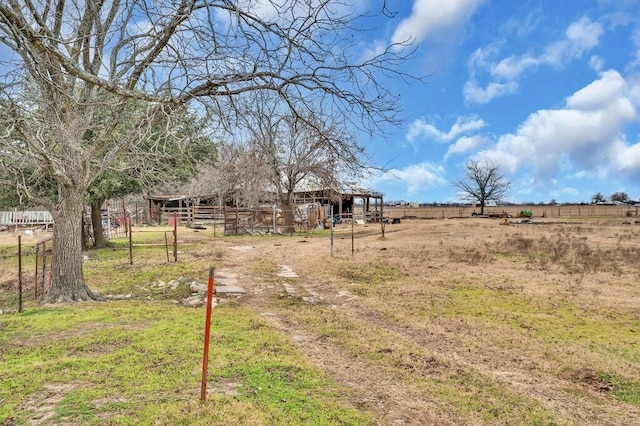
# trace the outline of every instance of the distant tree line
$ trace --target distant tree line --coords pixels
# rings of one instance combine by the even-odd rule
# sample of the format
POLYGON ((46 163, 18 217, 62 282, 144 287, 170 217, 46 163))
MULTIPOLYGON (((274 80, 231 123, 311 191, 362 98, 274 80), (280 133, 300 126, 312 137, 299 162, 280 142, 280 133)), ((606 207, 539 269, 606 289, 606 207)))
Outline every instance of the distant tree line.
MULTIPOLYGON (((623 192, 616 192, 610 196, 610 202, 625 203, 630 203, 631 201, 627 193, 623 192)), ((608 201, 602 193, 599 192, 593 195, 591 199, 593 204, 604 203, 608 201)))

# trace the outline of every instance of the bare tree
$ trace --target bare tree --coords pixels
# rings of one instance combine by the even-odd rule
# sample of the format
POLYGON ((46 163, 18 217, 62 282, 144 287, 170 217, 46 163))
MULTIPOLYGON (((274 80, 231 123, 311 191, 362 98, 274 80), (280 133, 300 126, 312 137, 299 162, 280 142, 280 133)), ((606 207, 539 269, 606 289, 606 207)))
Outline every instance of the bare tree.
POLYGON ((606 201, 606 199, 604 195, 602 193, 598 192, 592 196, 592 203, 595 204, 602 203, 606 201))
POLYGON ((251 98, 251 102, 244 104, 241 125, 245 132, 240 132, 242 138, 240 142, 258 157, 262 166, 262 176, 266 178, 265 186, 269 188, 283 212, 284 232, 294 232, 294 192, 304 190, 337 189, 341 187, 341 180, 347 177, 351 179, 365 169, 361 162, 364 150, 347 131, 345 122, 340 117, 323 115, 309 112, 303 117, 293 116, 285 109, 279 99, 259 92, 251 98))
POLYGON ((247 146, 228 143, 220 146, 216 165, 202 170, 198 178, 185 187, 186 192, 192 195, 216 193, 224 202, 240 206, 254 207, 262 200, 270 199, 268 184, 268 167, 256 151, 247 146))
POLYGON ((374 56, 362 57, 365 32, 358 32, 367 16, 356 16, 345 2, 326 0, 183 0, 150 4, 141 0, 102 2, 87 1, 13 0, 0 2, 0 43, 12 52, 2 58, 0 82, 0 107, 6 111, 0 142, 5 166, 14 171, 14 185, 21 186, 23 195, 46 205, 55 219, 55 240, 52 282, 47 301, 87 300, 96 297, 86 285, 82 270, 81 243, 81 216, 84 198, 91 183, 121 155, 158 130, 155 124, 163 120, 165 132, 172 132, 171 113, 196 100, 226 126, 233 126, 237 117, 236 100, 253 91, 268 91, 279 95, 294 117, 308 117, 308 110, 342 114, 360 128, 374 133, 382 123, 397 123, 398 101, 381 79, 385 76, 403 76, 397 67, 409 51, 395 45, 374 56), (36 184, 40 178, 54 182, 52 191, 39 191, 36 184), (35 176, 25 176, 23 170, 34 170, 35 176), (138 110, 139 101, 145 101, 145 108, 138 110))
POLYGON ((480 214, 483 215, 485 206, 488 201, 492 201, 499 202, 505 195, 511 187, 511 183, 506 180, 499 167, 488 161, 481 163, 472 160, 467 163, 465 175, 466 179, 456 182, 454 185, 460 189, 468 200, 476 201, 480 206, 480 214))

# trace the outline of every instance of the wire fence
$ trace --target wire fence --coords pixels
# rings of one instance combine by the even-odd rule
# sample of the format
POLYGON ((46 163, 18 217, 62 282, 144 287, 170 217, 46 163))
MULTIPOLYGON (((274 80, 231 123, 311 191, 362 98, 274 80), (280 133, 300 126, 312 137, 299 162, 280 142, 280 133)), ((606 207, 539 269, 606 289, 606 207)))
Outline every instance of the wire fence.
POLYGON ((34 243, 23 243, 23 238, 32 234, 21 235, 23 232, 16 236, 16 244, 4 245, 0 248, 0 311, 4 308, 14 309, 21 312, 25 303, 32 301, 39 301, 51 286, 51 267, 53 259, 53 238, 48 234, 34 243))
MULTIPOLYGON (((26 223, 18 226, 13 220, 13 225, 2 233, 6 236, 15 235, 17 243, 0 246, 0 311, 7 308, 21 310, 23 301, 40 301, 50 288, 52 277, 52 267, 55 256, 52 229, 43 215, 19 215, 26 223), (21 236, 30 236, 30 242, 24 245, 21 236)), ((118 216, 117 226, 106 226, 105 237, 118 245, 118 249, 129 249, 129 264, 134 265, 134 248, 145 246, 163 246, 162 261, 177 262, 179 253, 178 240, 179 225, 198 226, 212 226, 216 237, 216 226, 220 235, 280 232, 285 212, 274 207, 255 209, 229 208, 211 212, 211 223, 201 216, 199 223, 189 222, 187 212, 164 210, 166 228, 160 231, 154 230, 158 234, 153 241, 141 235, 146 231, 144 227, 131 228, 134 220, 130 214, 118 216), (122 244, 123 239, 128 243, 122 244)), ((501 206, 485 208, 485 215, 509 214, 515 218, 522 211, 530 212, 533 218, 581 218, 614 217, 631 219, 637 218, 640 206, 622 205, 569 205, 555 206, 528 205, 524 206, 501 206)), ((419 207, 385 207, 384 214, 374 215, 375 219, 390 222, 399 219, 431 219, 461 217, 471 217, 480 210, 470 206, 425 206, 419 207)), ((296 232, 318 227, 330 227, 334 220, 351 223, 369 219, 367 215, 358 216, 345 211, 340 215, 326 215, 321 207, 308 207, 303 215, 299 210, 289 212, 294 216, 296 232)), ((11 215, 5 214, 3 218, 16 218, 15 212, 11 215)))
MULTIPOLYGON (((534 218, 564 218, 597 217, 638 217, 640 206, 632 205, 573 205, 524 205, 490 206, 484 208, 485 215, 500 215, 504 212, 513 217, 517 217, 518 213, 529 210, 534 218)), ((462 206, 434 205, 432 206, 408 207, 403 206, 385 207, 385 218, 418 219, 463 218, 480 214, 480 208, 468 205, 462 206)))
MULTIPOLYGON (((55 256, 53 235, 49 233, 35 233, 30 229, 15 230, 2 232, 4 238, 15 236, 15 243, 0 245, 0 313, 4 310, 21 312, 26 303, 40 303, 48 292, 52 284, 52 268, 55 256), (23 245, 24 237, 37 240, 23 245)), ((159 262, 178 262, 179 246, 177 221, 175 226, 163 231, 159 230, 148 231, 144 228, 139 228, 134 233, 130 220, 126 220, 117 231, 110 234, 112 243, 118 245, 108 249, 129 250, 129 264, 134 265, 134 247, 140 247, 159 246, 163 248, 159 262), (156 233, 151 238, 147 235, 151 232, 156 233), (126 243, 121 244, 124 238, 126 243)), ((83 257, 88 260, 89 256, 83 253, 83 257)))

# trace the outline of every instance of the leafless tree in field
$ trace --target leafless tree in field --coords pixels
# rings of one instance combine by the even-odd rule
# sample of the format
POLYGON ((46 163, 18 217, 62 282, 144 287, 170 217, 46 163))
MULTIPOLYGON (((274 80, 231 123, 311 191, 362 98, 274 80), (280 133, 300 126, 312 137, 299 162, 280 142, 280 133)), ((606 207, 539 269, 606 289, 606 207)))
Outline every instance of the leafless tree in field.
MULTIPOLYGON (((405 76, 398 67, 411 51, 395 45, 363 58, 367 33, 359 30, 367 16, 357 16, 350 2, 334 0, 185 0, 151 3, 140 0, 104 2, 89 0, 83 2, 35 0, 9 0, 0 2, 0 46, 3 50, 0 68, 0 106, 5 112, 0 141, 4 167, 13 170, 14 185, 20 186, 24 195, 48 207, 55 220, 55 250, 52 285, 46 301, 72 301, 96 298, 83 278, 81 250, 81 215, 88 186, 121 155, 154 132, 156 123, 162 121, 170 133, 172 113, 192 102, 199 102, 198 110, 220 119, 220 125, 233 127, 238 115, 237 101, 251 92, 264 91, 278 95, 288 108, 291 116, 304 120, 311 110, 343 115, 362 131, 377 132, 381 124, 397 121, 398 101, 383 79, 405 76), (49 180, 50 185, 36 185, 49 180)), ((377 12, 378 18, 384 18, 382 9, 377 12)))
POLYGON ((505 179, 504 174, 500 171, 499 167, 490 162, 485 162, 481 163, 473 160, 466 163, 466 179, 456 182, 454 185, 459 188, 468 200, 477 201, 480 206, 480 214, 483 215, 487 201, 500 201, 506 194, 511 187, 511 183, 505 179))
POLYGON ((292 115, 282 104, 278 98, 262 93, 256 93, 246 102, 242 103, 237 144, 244 146, 258 158, 264 183, 283 212, 284 232, 294 232, 294 192, 304 190, 339 189, 347 176, 352 177, 363 172, 365 168, 362 162, 364 150, 349 132, 343 118, 309 111, 303 117, 292 115))

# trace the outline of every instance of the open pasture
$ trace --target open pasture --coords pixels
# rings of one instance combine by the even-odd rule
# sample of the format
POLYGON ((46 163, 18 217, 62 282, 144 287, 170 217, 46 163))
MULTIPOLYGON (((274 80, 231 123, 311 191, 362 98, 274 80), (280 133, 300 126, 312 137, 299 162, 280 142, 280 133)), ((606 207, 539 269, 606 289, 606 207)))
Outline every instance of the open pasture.
MULTIPOLYGON (((87 281, 98 293, 128 295, 126 300, 42 307, 29 300, 23 315, 12 312, 10 273, 16 262, 9 254, 1 258, 0 337, 0 424, 244 424, 568 424, 640 424, 640 226, 624 218, 579 218, 537 219, 528 224, 499 219, 403 220, 401 224, 387 225, 382 239, 380 224, 356 225, 339 225, 334 234, 332 257, 329 230, 291 236, 214 237, 210 230, 196 231, 180 228, 181 251, 178 263, 167 262, 162 248, 142 243, 134 249, 134 266, 128 265, 128 253, 118 241, 115 248, 91 252, 85 265, 87 281), (244 295, 223 300, 214 311, 208 400, 198 402, 204 309, 182 307, 172 301, 188 294, 184 289, 161 290, 152 283, 185 277, 205 282, 209 266, 214 266, 219 277, 245 289, 244 295)), ((13 241, 5 235, 4 254, 13 241)))

